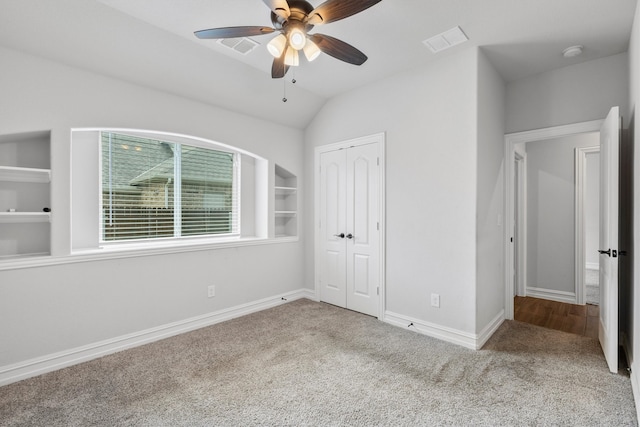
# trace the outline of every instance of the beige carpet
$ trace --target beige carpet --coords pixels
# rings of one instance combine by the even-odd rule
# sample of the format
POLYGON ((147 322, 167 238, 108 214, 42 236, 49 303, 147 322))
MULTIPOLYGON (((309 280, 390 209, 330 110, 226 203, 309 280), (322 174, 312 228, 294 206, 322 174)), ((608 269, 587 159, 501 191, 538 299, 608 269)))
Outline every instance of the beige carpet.
POLYGON ((596 340, 507 320, 482 351, 473 351, 382 323, 376 319, 321 303, 302 300, 0 388, 0 426, 338 426, 529 425, 624 426, 637 424, 630 382, 626 376, 610 374, 596 340))

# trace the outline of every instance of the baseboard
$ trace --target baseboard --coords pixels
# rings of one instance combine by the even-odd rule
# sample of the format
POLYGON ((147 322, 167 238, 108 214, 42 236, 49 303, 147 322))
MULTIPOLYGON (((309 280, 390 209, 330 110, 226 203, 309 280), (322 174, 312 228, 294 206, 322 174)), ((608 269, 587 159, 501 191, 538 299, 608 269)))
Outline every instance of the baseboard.
POLYGON ((481 348, 502 323, 504 320, 504 311, 502 310, 495 319, 490 322, 483 330, 480 334, 474 334, 427 322, 388 311, 386 311, 382 321, 405 329, 409 329, 428 336, 465 347, 470 349, 477 350, 481 348))
POLYGON ((526 296, 556 301, 565 303, 576 304, 577 302, 576 296, 575 292, 558 291, 556 290, 540 288, 532 287, 526 287, 526 296))
POLYGON ((302 298, 315 299, 315 292, 309 289, 300 289, 294 291, 255 301, 199 316, 99 342, 2 367, 0 367, 0 386, 8 384, 101 357, 110 354, 156 341, 249 314, 260 311, 302 298))
POLYGON ((476 342, 476 349, 481 349, 484 345, 491 337, 503 323, 505 319, 505 313, 502 309, 495 318, 477 335, 476 342))

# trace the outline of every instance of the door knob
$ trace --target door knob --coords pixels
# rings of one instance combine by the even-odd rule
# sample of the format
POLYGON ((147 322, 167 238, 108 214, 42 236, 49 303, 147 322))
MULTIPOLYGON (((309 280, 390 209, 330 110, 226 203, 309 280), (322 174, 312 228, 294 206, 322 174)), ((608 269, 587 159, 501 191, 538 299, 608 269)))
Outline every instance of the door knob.
POLYGON ((344 238, 345 236, 345 234, 343 233, 339 233, 341 234, 334 234, 335 237, 344 238))
POLYGON ((350 233, 346 235, 347 240, 348 239, 351 239, 355 237, 350 233))
POLYGON ((597 251, 601 254, 605 254, 609 256, 611 256, 611 249, 607 249, 609 250, 604 251, 606 250, 599 250, 597 251))

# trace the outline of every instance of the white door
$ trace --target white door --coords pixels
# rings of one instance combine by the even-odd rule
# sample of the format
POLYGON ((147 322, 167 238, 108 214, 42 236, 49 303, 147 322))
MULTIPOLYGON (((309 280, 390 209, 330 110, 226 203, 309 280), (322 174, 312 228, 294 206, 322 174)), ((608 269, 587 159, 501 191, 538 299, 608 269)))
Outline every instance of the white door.
POLYGON ((615 373, 618 369, 618 341, 619 337, 618 328, 618 206, 620 125, 619 108, 614 106, 609 113, 600 131, 600 187, 599 266, 601 296, 599 338, 610 371, 615 373))
POLYGON ((377 317, 379 304, 380 239, 379 214, 380 210, 379 191, 380 187, 379 144, 371 143, 323 153, 320 156, 320 213, 319 234, 321 241, 319 267, 320 300, 377 317))
POLYGON ((346 308, 346 277, 347 245, 346 237, 346 190, 347 186, 346 177, 346 159, 344 150, 321 153, 320 180, 320 231, 319 235, 321 240, 320 269, 320 299, 325 302, 346 308))

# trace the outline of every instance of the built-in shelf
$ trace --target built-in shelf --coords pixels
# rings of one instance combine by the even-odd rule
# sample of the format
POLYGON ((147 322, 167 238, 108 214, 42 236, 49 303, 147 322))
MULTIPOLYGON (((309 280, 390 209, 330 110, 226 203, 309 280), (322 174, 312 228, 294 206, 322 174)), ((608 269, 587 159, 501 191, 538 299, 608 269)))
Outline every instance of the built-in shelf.
POLYGON ((51 178, 49 169, 29 168, 22 167, 0 166, 0 181, 13 182, 38 183, 50 183, 51 178))
POLYGON ((50 131, 38 131, 15 134, 0 135, 0 260, 50 255, 51 214, 42 210, 50 208, 50 184, 51 180, 50 161, 50 131))
POLYGON ((285 194, 289 193, 293 193, 297 192, 297 188, 293 187, 288 187, 276 186, 275 188, 276 192, 285 193, 285 194))
POLYGON ((298 234, 297 207, 298 200, 297 195, 297 176, 278 165, 275 165, 274 206, 274 234, 276 238, 293 237, 297 237, 298 234))
POLYGON ((0 261, 5 261, 18 260, 18 259, 22 260, 28 258, 32 258, 45 257, 51 255, 47 252, 43 252, 41 253, 32 253, 24 254, 12 255, 0 256, 0 261))
POLYGON ((0 212, 0 223, 31 223, 50 222, 50 213, 44 212, 0 212))

